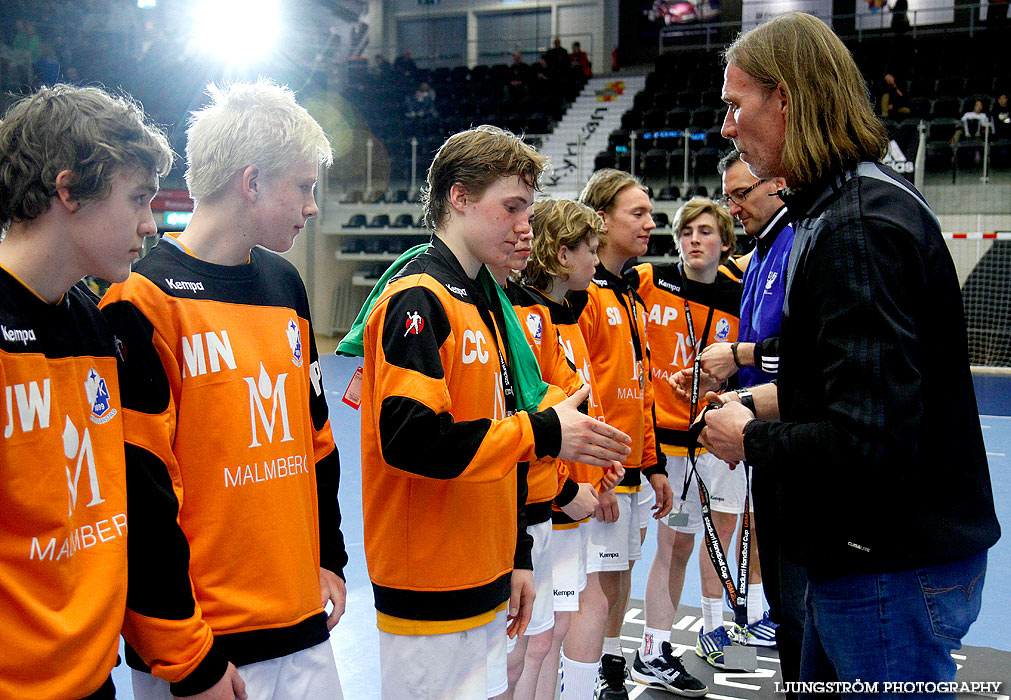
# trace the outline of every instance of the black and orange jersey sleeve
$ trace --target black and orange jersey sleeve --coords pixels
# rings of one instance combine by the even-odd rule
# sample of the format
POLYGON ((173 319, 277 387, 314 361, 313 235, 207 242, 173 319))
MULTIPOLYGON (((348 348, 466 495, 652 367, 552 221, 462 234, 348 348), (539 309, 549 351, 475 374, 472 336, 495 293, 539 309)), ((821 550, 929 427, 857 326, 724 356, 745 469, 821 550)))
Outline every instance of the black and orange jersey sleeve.
POLYGON ((472 314, 473 327, 465 330, 462 338, 454 335, 443 304, 430 287, 402 282, 376 305, 366 327, 366 348, 377 350, 367 363, 367 390, 377 411, 375 428, 386 464, 411 476, 440 479, 495 481, 512 472, 517 462, 533 460, 559 450, 559 424, 553 410, 505 416, 504 397, 496 376, 485 368, 499 364, 495 330, 486 328, 475 310, 472 314), (474 383, 466 394, 451 396, 444 368, 449 366, 462 375, 473 374, 474 383), (493 417, 481 417, 477 407, 488 402, 488 397, 495 397, 493 417))
POLYGON ((149 320, 131 303, 120 299, 115 285, 103 301, 103 311, 116 333, 121 348, 120 375, 124 389, 123 395, 131 533, 129 540, 129 586, 123 634, 136 661, 141 661, 154 675, 171 683, 173 694, 196 694, 210 687, 224 675, 228 661, 220 654, 213 653, 213 632, 201 614, 190 575, 190 551, 188 541, 178 522, 182 490, 173 446, 176 407, 161 356, 172 353, 149 320))
POLYGON ((329 410, 326 402, 323 382, 313 328, 310 320, 308 338, 310 350, 309 378, 310 382, 309 406, 313 432, 312 439, 314 452, 319 520, 319 531, 320 565, 344 579, 348 556, 341 527, 342 519, 338 498, 340 478, 340 457, 334 441, 329 419, 329 410))

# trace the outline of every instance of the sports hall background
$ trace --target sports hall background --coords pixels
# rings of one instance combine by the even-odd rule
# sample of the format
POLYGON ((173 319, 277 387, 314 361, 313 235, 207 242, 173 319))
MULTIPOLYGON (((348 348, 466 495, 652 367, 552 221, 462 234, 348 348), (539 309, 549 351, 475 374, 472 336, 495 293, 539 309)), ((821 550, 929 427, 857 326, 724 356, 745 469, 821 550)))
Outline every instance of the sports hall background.
MULTIPOLYGON (((545 196, 574 197, 594 168, 617 167, 637 173, 652 189, 658 225, 645 260, 673 262, 670 217, 690 194, 721 194, 715 163, 727 144, 718 133, 722 119, 720 50, 740 31, 784 10, 808 11, 827 21, 852 50, 878 110, 891 73, 902 94, 891 91, 885 124, 893 140, 887 162, 916 182, 938 215, 963 286, 976 386, 998 513, 1006 535, 991 552, 982 612, 958 658, 961 679, 1004 681, 1003 698, 1011 691, 1011 543, 1011 222, 1011 126, 997 119, 993 131, 976 135, 963 128, 960 118, 980 101, 985 114, 1001 112, 997 97, 1009 90, 1007 4, 956 0, 908 0, 908 11, 892 11, 884 0, 253 0, 0 0, 0 105, 31 86, 61 80, 121 89, 133 95, 166 130, 177 153, 184 152, 186 113, 202 105, 207 82, 264 75, 287 84, 330 134, 336 163, 321 179, 316 195, 321 209, 287 256, 300 269, 310 296, 335 438, 342 455, 341 504, 349 552, 347 612, 332 636, 346 697, 356 700, 379 698, 375 616, 362 547, 358 413, 340 400, 357 362, 329 354, 380 273, 397 253, 428 236, 419 225, 418 191, 435 150, 448 134, 483 122, 511 128, 549 155, 554 169, 545 180, 545 196), (561 56, 578 41, 592 67, 592 77, 561 56), (564 51, 539 64, 558 36, 564 51), (410 101, 424 82, 434 98, 410 101)), ((756 674, 714 674, 689 651, 685 663, 709 683, 714 698, 774 697, 776 654, 761 654, 756 674)), ((160 232, 182 229, 192 208, 184 188, 181 156, 154 203, 160 232)), ((633 594, 622 642, 631 653, 642 630, 641 598, 655 539, 651 528, 642 562, 633 570, 633 594)), ((699 594, 698 567, 691 563, 673 641, 693 646, 699 594)), ((127 671, 114 672, 120 697, 132 700, 127 671)), ((629 688, 632 696, 660 697, 660 692, 629 688)))

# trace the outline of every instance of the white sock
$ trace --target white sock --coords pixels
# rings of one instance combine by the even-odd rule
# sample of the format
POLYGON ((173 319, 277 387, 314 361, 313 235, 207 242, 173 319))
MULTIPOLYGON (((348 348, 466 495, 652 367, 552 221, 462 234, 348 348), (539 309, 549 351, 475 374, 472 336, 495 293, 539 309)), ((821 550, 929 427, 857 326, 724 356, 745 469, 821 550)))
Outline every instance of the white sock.
POLYGON ((598 675, 598 663, 586 663, 574 661, 566 657, 563 650, 561 656, 561 666, 562 670, 560 700, 592 700, 595 690, 595 686, 598 675))
POLYGON ((663 630, 646 627, 643 635, 643 639, 639 650, 640 658, 644 661, 650 661, 660 655, 662 643, 670 641, 671 633, 671 629, 663 630))
POLYGON ((702 597, 703 625, 703 632, 708 633, 713 631, 719 626, 723 626, 723 598, 714 598, 702 597))
POLYGON ((619 637, 605 637, 604 640, 602 652, 604 654, 609 654, 617 656, 623 656, 619 637))
POLYGON ((748 615, 748 623, 753 624, 761 620, 764 615, 764 590, 762 582, 756 583, 749 583, 748 588, 747 611, 748 615))

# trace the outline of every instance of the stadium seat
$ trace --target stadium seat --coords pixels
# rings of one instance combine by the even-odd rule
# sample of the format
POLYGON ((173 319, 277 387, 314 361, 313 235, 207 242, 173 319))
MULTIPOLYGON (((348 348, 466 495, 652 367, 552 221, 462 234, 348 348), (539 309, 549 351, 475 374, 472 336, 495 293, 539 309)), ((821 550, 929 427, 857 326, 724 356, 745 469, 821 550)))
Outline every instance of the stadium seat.
POLYGON ((668 111, 666 115, 666 126, 671 129, 682 130, 688 127, 690 119, 691 113, 689 109, 682 107, 677 107, 668 111))
POLYGON ((716 116, 716 110, 708 106, 699 106, 691 114, 689 122, 690 126, 702 129, 708 129, 714 125, 716 116))
POLYGON ((368 224, 367 228, 386 228, 390 227, 390 218, 388 214, 376 214, 368 224))
POLYGON ((669 185, 662 188, 657 195, 657 199, 661 201, 675 201, 680 199, 680 190, 677 186, 669 185))
POLYGON ((615 168, 615 153, 608 151, 604 151, 597 155, 594 160, 594 171, 606 168, 615 168))
POLYGON ((949 96, 943 96, 934 100, 931 111, 931 116, 934 120, 941 119, 959 119, 963 113, 960 110, 960 101, 957 97, 949 96))
POLYGON ((620 146, 624 147, 628 147, 630 143, 630 137, 629 132, 622 130, 615 130, 610 133, 608 137, 608 148, 612 150, 620 146))
POLYGON ((666 179, 668 174, 668 154, 666 150, 654 148, 647 151, 642 158, 642 176, 652 178, 661 178, 666 179))
POLYGON ((365 214, 358 213, 360 214, 353 214, 345 225, 345 228, 362 228, 366 226, 367 219, 365 214))
POLYGON ((392 228, 414 228, 414 221, 412 215, 408 213, 403 213, 398 215, 391 225, 392 228))

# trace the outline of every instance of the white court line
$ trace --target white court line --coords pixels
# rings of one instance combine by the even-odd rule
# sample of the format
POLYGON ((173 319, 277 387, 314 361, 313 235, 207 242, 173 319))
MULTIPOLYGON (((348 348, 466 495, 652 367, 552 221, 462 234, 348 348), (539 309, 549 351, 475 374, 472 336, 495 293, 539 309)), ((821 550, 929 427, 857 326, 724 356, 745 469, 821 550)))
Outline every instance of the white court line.
POLYGON ((986 456, 991 456, 1006 457, 1006 453, 996 452, 986 452, 986 456))

